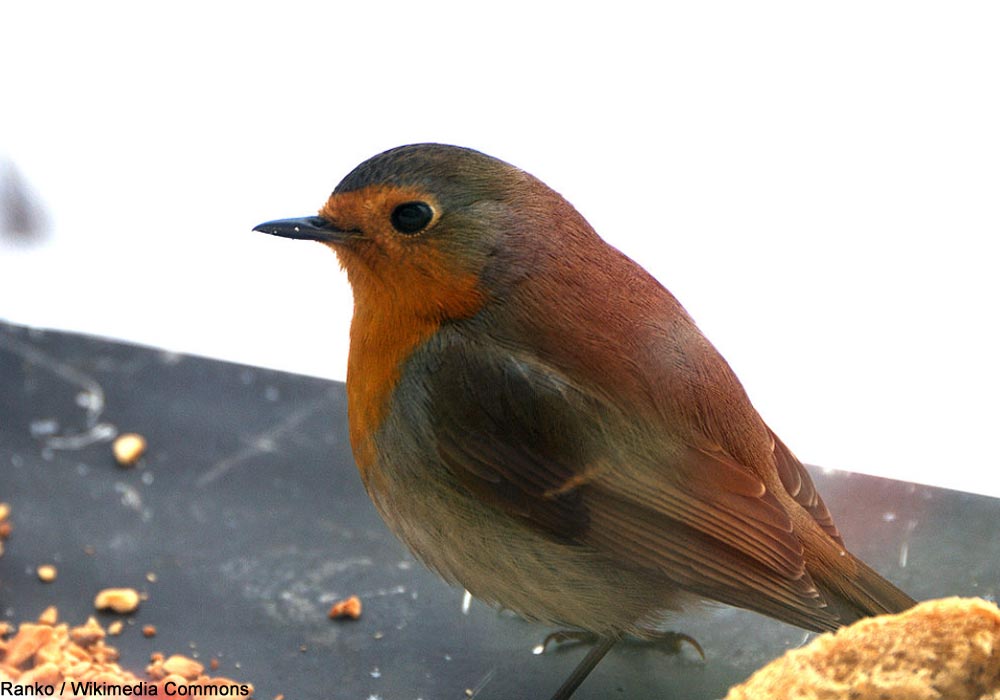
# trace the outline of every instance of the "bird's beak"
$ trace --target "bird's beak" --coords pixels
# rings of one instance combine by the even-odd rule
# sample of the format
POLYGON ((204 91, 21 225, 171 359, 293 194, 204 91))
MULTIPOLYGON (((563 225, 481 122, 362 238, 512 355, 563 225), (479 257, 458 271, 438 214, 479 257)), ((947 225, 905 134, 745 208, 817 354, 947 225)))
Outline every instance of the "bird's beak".
POLYGON ((252 230, 274 235, 294 239, 318 241, 328 243, 340 243, 357 232, 341 230, 323 218, 316 216, 311 217, 293 218, 270 221, 255 226, 252 230))

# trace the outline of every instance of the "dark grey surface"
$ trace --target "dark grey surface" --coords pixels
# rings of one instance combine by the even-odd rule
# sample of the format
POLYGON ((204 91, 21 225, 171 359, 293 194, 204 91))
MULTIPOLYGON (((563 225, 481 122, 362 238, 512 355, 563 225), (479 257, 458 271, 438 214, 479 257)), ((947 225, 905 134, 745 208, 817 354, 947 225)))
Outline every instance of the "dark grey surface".
MULTIPOLYGON (((126 667, 139 673, 153 650, 220 658, 219 674, 254 683, 259 698, 370 700, 461 699, 470 688, 477 699, 548 698, 585 652, 579 645, 536 657, 531 649, 549 630, 473 603, 467 615, 461 611, 462 591, 449 588, 415 562, 380 522, 360 485, 347 442, 343 384, 60 333, 36 331, 0 324, 0 500, 11 503, 14 531, 0 560, 0 613, 11 622, 35 618, 46 605, 57 604, 64 620, 81 624, 92 611, 93 594, 107 586, 133 586, 150 594, 116 643, 126 667), (140 467, 125 471, 114 463, 107 437, 112 430, 145 434, 150 448, 140 467), (327 620, 330 602, 352 593, 364 599, 364 615, 358 622, 327 620), (59 579, 48 585, 38 582, 33 569, 44 562, 58 565, 59 579), (144 639, 138 630, 146 623, 159 628, 155 639, 144 639)), ((917 598, 963 595, 996 596, 1000 580, 1000 502, 989 498, 852 474, 812 470, 851 550, 917 598)), ((674 657, 650 645, 624 644, 615 649, 578 691, 576 699, 649 698, 714 699, 769 660, 803 641, 804 632, 759 616, 721 607, 706 607, 707 612, 680 616, 671 627, 697 637, 708 656, 704 663, 689 649, 674 657)))

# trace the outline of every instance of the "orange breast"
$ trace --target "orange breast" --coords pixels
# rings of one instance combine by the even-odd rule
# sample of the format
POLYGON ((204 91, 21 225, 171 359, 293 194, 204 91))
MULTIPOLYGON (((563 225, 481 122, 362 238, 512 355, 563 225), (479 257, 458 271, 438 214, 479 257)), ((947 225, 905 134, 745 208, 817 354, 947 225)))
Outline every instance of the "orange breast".
POLYGON ((357 464, 366 483, 370 482, 373 467, 378 461, 374 438, 390 409, 394 391, 399 382, 403 365, 416 349, 433 336, 443 322, 472 316, 484 305, 485 299, 474 276, 450 274, 439 252, 429 246, 409 251, 405 262, 397 261, 390 270, 378 270, 379 263, 359 260, 353 253, 338 252, 351 280, 355 296, 347 379, 348 409, 351 442, 357 464))

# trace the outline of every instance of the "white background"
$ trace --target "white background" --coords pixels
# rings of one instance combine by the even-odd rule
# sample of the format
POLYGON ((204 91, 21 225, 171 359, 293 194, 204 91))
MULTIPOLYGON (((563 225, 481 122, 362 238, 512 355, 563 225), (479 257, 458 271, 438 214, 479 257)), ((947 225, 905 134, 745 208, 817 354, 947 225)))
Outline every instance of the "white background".
POLYGON ((571 200, 606 239, 643 264, 675 293, 734 367, 764 417, 805 462, 1000 495, 997 313, 1000 168, 1000 11, 994 2, 780 2, 602 3, 599 11, 580 3, 399 3, 167 3, 55 3, 6 0, 0 6, 0 157, 14 166, 45 213, 49 234, 33 241, 0 232, 0 318, 38 326, 73 329, 183 351, 335 378, 344 378, 351 294, 333 256, 322 247, 249 232, 261 220, 314 213, 343 174, 378 151, 409 142, 438 141, 475 147, 533 172, 571 200))

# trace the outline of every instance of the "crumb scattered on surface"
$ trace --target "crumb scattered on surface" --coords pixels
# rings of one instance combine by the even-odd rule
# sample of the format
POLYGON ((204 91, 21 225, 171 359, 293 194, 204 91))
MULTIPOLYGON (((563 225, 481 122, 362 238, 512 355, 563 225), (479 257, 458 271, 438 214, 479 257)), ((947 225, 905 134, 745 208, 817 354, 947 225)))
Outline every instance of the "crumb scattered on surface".
POLYGON ((146 451, 147 443, 143 436, 135 433, 126 433, 117 437, 114 441, 112 447, 114 456, 119 465, 126 467, 130 467, 135 465, 146 451))
POLYGON ((55 580, 58 572, 54 565, 46 564, 37 567, 36 572, 40 581, 47 583, 49 583, 55 580))
MULTIPOLYGON (((90 681, 98 685, 104 684, 117 687, 145 683, 152 687, 143 696, 194 695, 177 690, 197 687, 201 695, 237 697, 252 697, 253 686, 225 678, 205 676, 203 666, 192 659, 179 655, 166 657, 161 653, 153 653, 144 678, 123 669, 116 663, 120 652, 104 642, 108 632, 91 616, 86 624, 72 627, 65 623, 21 623, 14 634, 11 623, 0 622, 0 682, 11 682, 26 689, 36 683, 44 685, 90 681)), ((58 610, 53 607, 43 612, 39 619, 58 620, 58 610)))
POLYGON ((129 588, 108 588, 99 592, 95 598, 94 604, 96 609, 101 610, 109 610, 123 614, 129 613, 134 611, 138 608, 140 600, 139 594, 135 589, 129 588))
POLYGON ((174 674, 179 675, 189 680, 193 680, 203 674, 204 669, 203 665, 192 659, 181 655, 173 655, 160 663, 160 665, 167 674, 174 674))
POLYGON ((49 606, 39 615, 38 622, 40 624, 55 625, 58 620, 58 609, 54 606, 49 606))
POLYGON ((142 631, 143 636, 150 638, 155 636, 157 632, 157 629, 154 625, 148 624, 143 626, 142 631))
POLYGON ((8 503, 4 502, 0 502, 0 556, 3 556, 4 550, 4 540, 8 538, 12 531, 12 526, 9 520, 11 509, 8 503))
POLYGON ((348 618, 356 620, 360 618, 362 611, 362 604, 360 598, 356 595, 335 603, 329 610, 328 617, 332 619, 344 618, 348 618))
POLYGON ((107 631, 108 634, 114 636, 120 635, 123 629, 123 624, 121 620, 116 620, 111 622, 108 626, 107 631))
POLYGON ((153 572, 148 572, 145 577, 148 583, 155 583, 157 580, 157 575, 153 572))

